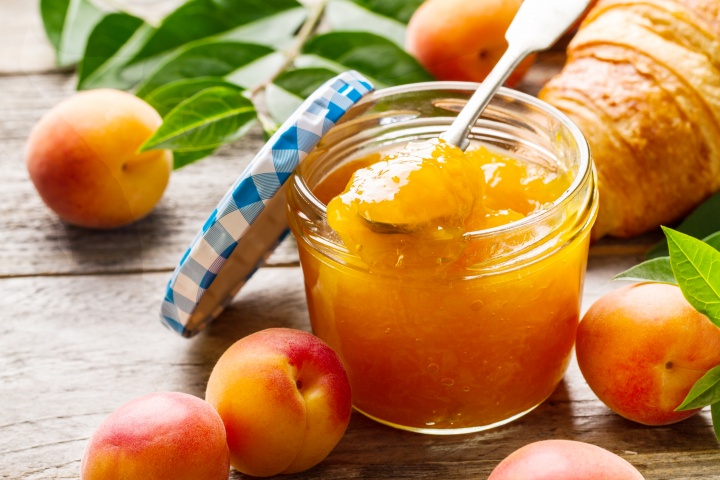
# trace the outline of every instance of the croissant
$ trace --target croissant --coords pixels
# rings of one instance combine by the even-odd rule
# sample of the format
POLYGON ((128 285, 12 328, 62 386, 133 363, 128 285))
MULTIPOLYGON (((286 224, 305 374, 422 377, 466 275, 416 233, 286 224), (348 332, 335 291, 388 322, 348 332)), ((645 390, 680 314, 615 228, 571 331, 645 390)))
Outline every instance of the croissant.
POLYGON ((600 0, 587 17, 568 47, 568 58, 563 70, 542 89, 539 96, 565 113, 576 123, 587 138, 596 165, 600 195, 600 210, 593 232, 594 239, 606 235, 629 237, 677 220, 720 188, 720 0, 600 0))

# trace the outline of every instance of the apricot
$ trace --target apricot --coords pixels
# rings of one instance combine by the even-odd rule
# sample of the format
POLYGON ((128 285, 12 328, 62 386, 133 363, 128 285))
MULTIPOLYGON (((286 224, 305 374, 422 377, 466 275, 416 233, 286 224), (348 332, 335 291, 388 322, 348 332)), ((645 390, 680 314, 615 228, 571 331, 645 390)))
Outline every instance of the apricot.
POLYGON ((183 393, 166 392, 147 395, 131 401, 116 410, 107 417, 92 435, 81 462, 81 480, 227 480, 230 468, 224 425, 216 411, 202 399, 183 393))
POLYGON ((418 269, 436 272, 438 268, 448 268, 466 247, 462 234, 466 231, 465 224, 475 205, 479 207, 484 185, 482 170, 465 155, 462 150, 441 140, 411 143, 399 151, 385 156, 378 162, 355 171, 343 192, 329 202, 327 208, 329 224, 347 246, 351 246, 374 271, 396 274, 399 269, 418 269), (407 235, 387 235, 401 231, 407 235))
POLYGON ((172 169, 172 152, 165 150, 151 151, 139 154, 137 150, 156 130, 162 122, 160 115, 144 101, 126 92, 108 89, 79 92, 62 102, 46 113, 34 127, 28 141, 26 161, 30 177, 45 204, 67 223, 89 228, 111 228, 126 225, 147 215, 160 199, 167 185, 172 169))
POLYGON ((546 440, 529 444, 517 450, 504 459, 493 471, 487 480, 643 480, 643 476, 628 462, 614 453, 597 446, 582 442, 566 440, 546 440))
MULTIPOLYGON (((507 48, 505 33, 523 0, 427 0, 413 14, 407 28, 404 47, 434 76, 439 80, 450 80, 482 82, 507 48)), ((517 84, 535 60, 533 55, 525 59, 510 76, 506 83, 510 86, 517 84)))
POLYGON ((312 467, 324 459, 341 439, 349 422, 351 411, 351 396, 349 380, 338 355, 323 341, 309 333, 291 329, 273 328, 254 333, 236 342, 219 359, 212 372, 207 386, 206 399, 217 410, 225 425, 232 466, 241 472, 254 476, 269 476, 281 473, 295 473, 312 467))
POLYGON ((698 410, 676 411, 696 381, 711 368, 720 364, 720 330, 689 304, 677 286, 657 283, 643 283, 628 286, 608 293, 593 304, 580 323, 577 334, 576 353, 581 372, 593 392, 612 410, 625 418, 647 425, 664 425, 680 421, 694 414, 698 410))

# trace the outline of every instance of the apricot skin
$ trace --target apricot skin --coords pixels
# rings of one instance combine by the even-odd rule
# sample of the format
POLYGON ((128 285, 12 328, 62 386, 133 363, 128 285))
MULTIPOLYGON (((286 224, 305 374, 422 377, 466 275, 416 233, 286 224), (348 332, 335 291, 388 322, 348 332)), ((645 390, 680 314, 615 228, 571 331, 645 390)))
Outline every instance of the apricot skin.
POLYGON ((174 392, 166 392, 147 395, 131 401, 121 407, 108 416, 92 435, 81 462, 81 480, 227 480, 229 473, 229 455, 223 423, 213 408, 201 399, 190 395, 174 392))
MULTIPOLYGON (((437 80, 449 80, 482 82, 507 48, 505 33, 523 0, 427 0, 419 7, 410 20, 406 33, 405 47, 437 80)), ((510 86, 517 84, 532 64, 535 56, 531 55, 512 73, 506 83, 510 86)))
POLYGON ((46 113, 35 126, 28 140, 26 159, 29 175, 45 204, 67 223, 88 228, 113 228, 129 224, 147 215, 160 199, 167 185, 172 169, 172 153, 164 149, 137 154, 137 150, 155 131, 163 121, 158 113, 144 101, 126 92, 108 89, 83 91, 65 100, 46 113))
POLYGON ((597 446, 583 442, 564 440, 547 440, 533 443, 525 446, 517 450, 504 459, 493 471, 487 480, 643 480, 643 476, 627 461, 609 451, 597 446))
POLYGON ((212 372, 207 386, 206 399, 219 413, 225 424, 232 466, 243 473, 262 477, 285 473, 293 473, 309 469, 324 459, 341 439, 349 422, 351 411, 350 383, 338 355, 320 339, 309 333, 291 329, 272 328, 245 337, 234 344, 219 359, 212 372))
POLYGON ((625 418, 647 425, 664 425, 677 422, 696 414, 697 410, 675 412, 675 408, 680 405, 696 381, 711 368, 720 365, 720 330, 688 303, 678 286, 655 283, 645 283, 626 286, 607 294, 592 305, 581 322, 577 334, 576 353, 581 372, 592 390, 608 407, 625 418))

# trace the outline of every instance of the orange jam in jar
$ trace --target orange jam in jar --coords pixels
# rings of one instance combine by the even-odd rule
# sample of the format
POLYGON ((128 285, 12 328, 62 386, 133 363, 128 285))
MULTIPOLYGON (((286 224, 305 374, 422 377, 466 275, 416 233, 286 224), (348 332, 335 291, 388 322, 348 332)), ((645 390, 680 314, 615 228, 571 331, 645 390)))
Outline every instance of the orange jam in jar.
POLYGON ((522 94, 504 89, 493 101, 471 134, 471 146, 466 153, 437 139, 472 89, 466 84, 433 83, 377 91, 352 109, 300 166, 288 188, 290 223, 298 243, 313 331, 332 346, 342 358, 350 378, 355 409, 390 426, 426 433, 464 433, 499 426, 533 409, 551 394, 565 373, 574 341, 590 231, 597 211, 597 195, 587 145, 576 127, 551 107, 522 94))

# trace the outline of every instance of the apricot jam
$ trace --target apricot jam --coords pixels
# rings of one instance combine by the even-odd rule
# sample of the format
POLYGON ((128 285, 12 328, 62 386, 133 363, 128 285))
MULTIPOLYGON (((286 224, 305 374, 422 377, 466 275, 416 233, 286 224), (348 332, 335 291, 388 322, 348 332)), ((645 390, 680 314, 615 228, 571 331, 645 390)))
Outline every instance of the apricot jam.
MULTIPOLYGON (((543 147, 528 152, 505 138, 500 146, 491 137, 476 139, 467 152, 433 140, 429 132, 407 139, 374 144, 363 139, 365 148, 344 156, 341 138, 311 154, 296 174, 288 193, 291 228, 298 239, 312 329, 342 357, 351 382, 355 409, 390 426, 426 433, 463 433, 499 426, 531 410, 550 395, 563 376, 570 357, 579 318, 579 305, 591 226, 598 208, 593 175, 583 138, 561 123, 556 138, 532 139, 543 147), (548 153, 574 142, 574 148, 553 158, 548 153)), ((357 123, 376 120, 366 110, 345 129, 350 140, 357 136, 357 123)))
POLYGON ((415 277, 428 272, 435 275, 480 261, 478 245, 469 245, 464 237, 465 233, 501 226, 538 212, 558 198, 571 185, 567 172, 551 171, 499 154, 494 154, 484 147, 473 149, 467 153, 443 141, 433 140, 428 142, 410 144, 398 152, 361 158, 324 180, 315 191, 316 196, 327 205, 328 223, 349 249, 354 251, 367 264, 371 271, 415 277), (348 182, 347 174, 350 169, 355 170, 348 182))

